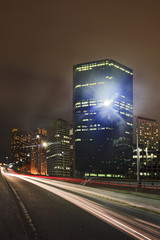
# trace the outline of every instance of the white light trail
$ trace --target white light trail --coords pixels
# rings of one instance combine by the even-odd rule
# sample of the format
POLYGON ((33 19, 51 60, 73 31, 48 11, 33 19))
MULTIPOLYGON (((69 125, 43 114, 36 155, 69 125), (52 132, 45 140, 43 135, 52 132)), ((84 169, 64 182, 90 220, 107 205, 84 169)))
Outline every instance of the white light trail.
MULTIPOLYGON (((96 203, 92 201, 76 195, 72 193, 67 192, 63 190, 58 189, 53 186, 47 181, 43 179, 37 179, 30 177, 26 177, 18 175, 10 174, 9 175, 25 180, 42 188, 57 195, 62 198, 68 201, 82 209, 95 216, 105 222, 128 234, 137 239, 142 240, 150 240, 157 239, 141 230, 137 230, 135 226, 130 226, 129 223, 129 218, 128 220, 128 224, 121 221, 121 219, 117 219, 107 213, 105 208, 99 204, 96 203), (46 185, 46 183, 50 184, 51 185, 46 185)), ((144 230, 142 224, 142 229, 144 230)), ((67 186, 66 191, 68 188, 67 186)))

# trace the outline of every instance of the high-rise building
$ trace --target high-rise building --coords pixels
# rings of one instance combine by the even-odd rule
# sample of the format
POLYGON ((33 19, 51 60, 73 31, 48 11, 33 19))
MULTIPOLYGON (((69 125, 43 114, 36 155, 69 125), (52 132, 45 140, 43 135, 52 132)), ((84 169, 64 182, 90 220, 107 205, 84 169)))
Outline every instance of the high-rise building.
POLYGON ((137 126, 138 132, 139 146, 140 144, 142 148, 147 148, 151 150, 158 151, 158 140, 159 142, 158 133, 158 122, 155 120, 146 118, 138 117, 137 118, 137 126))
POLYGON ((30 148, 29 148, 31 141, 31 136, 29 132, 27 131, 23 131, 16 129, 12 129, 11 138, 11 161, 15 164, 15 168, 19 169, 17 170, 21 170, 25 172, 31 171, 30 170, 30 148))
POLYGON ((47 171, 48 175, 52 176, 65 177, 69 177, 70 175, 70 139, 69 134, 70 124, 66 121, 61 119, 57 119, 51 123, 47 131, 47 140, 48 144, 47 151, 47 171))
MULTIPOLYGON (((138 134, 137 138, 139 151, 138 150, 140 165, 140 176, 141 178, 160 179, 160 155, 158 151, 159 149, 158 122, 155 120, 146 118, 138 117, 137 116, 136 127, 136 135, 138 134)), ((136 174, 137 170, 137 145, 134 150, 132 167, 133 165, 133 174, 136 174)))
POLYGON ((104 177, 109 176, 122 176, 129 174, 132 156, 133 122, 133 70, 111 59, 107 59, 103 60, 74 65, 73 70, 74 91, 73 96, 73 117, 75 146, 75 160, 77 175, 96 176, 100 176, 104 177))
POLYGON ((47 131, 44 129, 37 128, 35 131, 33 136, 32 137, 31 155, 31 173, 34 174, 46 175, 47 173, 47 167, 46 150, 46 145, 47 135, 47 131))

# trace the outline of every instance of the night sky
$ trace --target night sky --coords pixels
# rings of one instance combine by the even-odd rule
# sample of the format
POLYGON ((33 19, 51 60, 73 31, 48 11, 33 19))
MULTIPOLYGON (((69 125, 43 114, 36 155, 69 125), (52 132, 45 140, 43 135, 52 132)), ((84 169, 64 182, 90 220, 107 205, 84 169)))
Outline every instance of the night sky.
POLYGON ((134 114, 155 119, 160 121, 160 18, 159 10, 160 8, 160 1, 156 0, 126 1, 100 1, 83 1, 23 0, 0 0, 0 114, 0 162, 9 150, 10 143, 9 136, 12 128, 28 128, 46 126, 52 120, 59 117, 72 121, 72 69, 73 65, 78 63, 103 59, 111 58, 133 69, 134 73, 134 114))

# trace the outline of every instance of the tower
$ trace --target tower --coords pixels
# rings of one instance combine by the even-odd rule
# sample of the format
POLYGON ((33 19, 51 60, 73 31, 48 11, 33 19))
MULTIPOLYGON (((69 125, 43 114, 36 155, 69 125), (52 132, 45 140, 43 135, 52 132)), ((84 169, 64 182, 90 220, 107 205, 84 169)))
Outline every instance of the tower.
POLYGON ((48 175, 60 177, 69 177, 70 175, 70 138, 69 134, 70 124, 66 121, 62 119, 57 119, 51 123, 47 131, 47 140, 48 144, 47 151, 47 171, 48 175))
POLYGON ((124 175, 128 174, 130 169, 132 156, 133 123, 133 70, 111 59, 97 61, 79 64, 73 67, 73 118, 75 147, 75 162, 77 174, 83 176, 84 174, 87 176, 103 176, 124 175))

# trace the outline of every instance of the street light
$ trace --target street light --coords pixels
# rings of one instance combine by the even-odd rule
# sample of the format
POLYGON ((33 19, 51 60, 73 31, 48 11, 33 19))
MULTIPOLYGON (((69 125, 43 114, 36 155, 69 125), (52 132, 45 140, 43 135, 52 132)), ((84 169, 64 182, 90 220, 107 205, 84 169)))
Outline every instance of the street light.
POLYGON ((42 142, 42 145, 45 149, 48 145, 48 143, 46 142, 42 142))
POLYGON ((64 162, 64 158, 65 152, 62 151, 63 161, 63 178, 64 176, 64 169, 65 167, 64 162))

